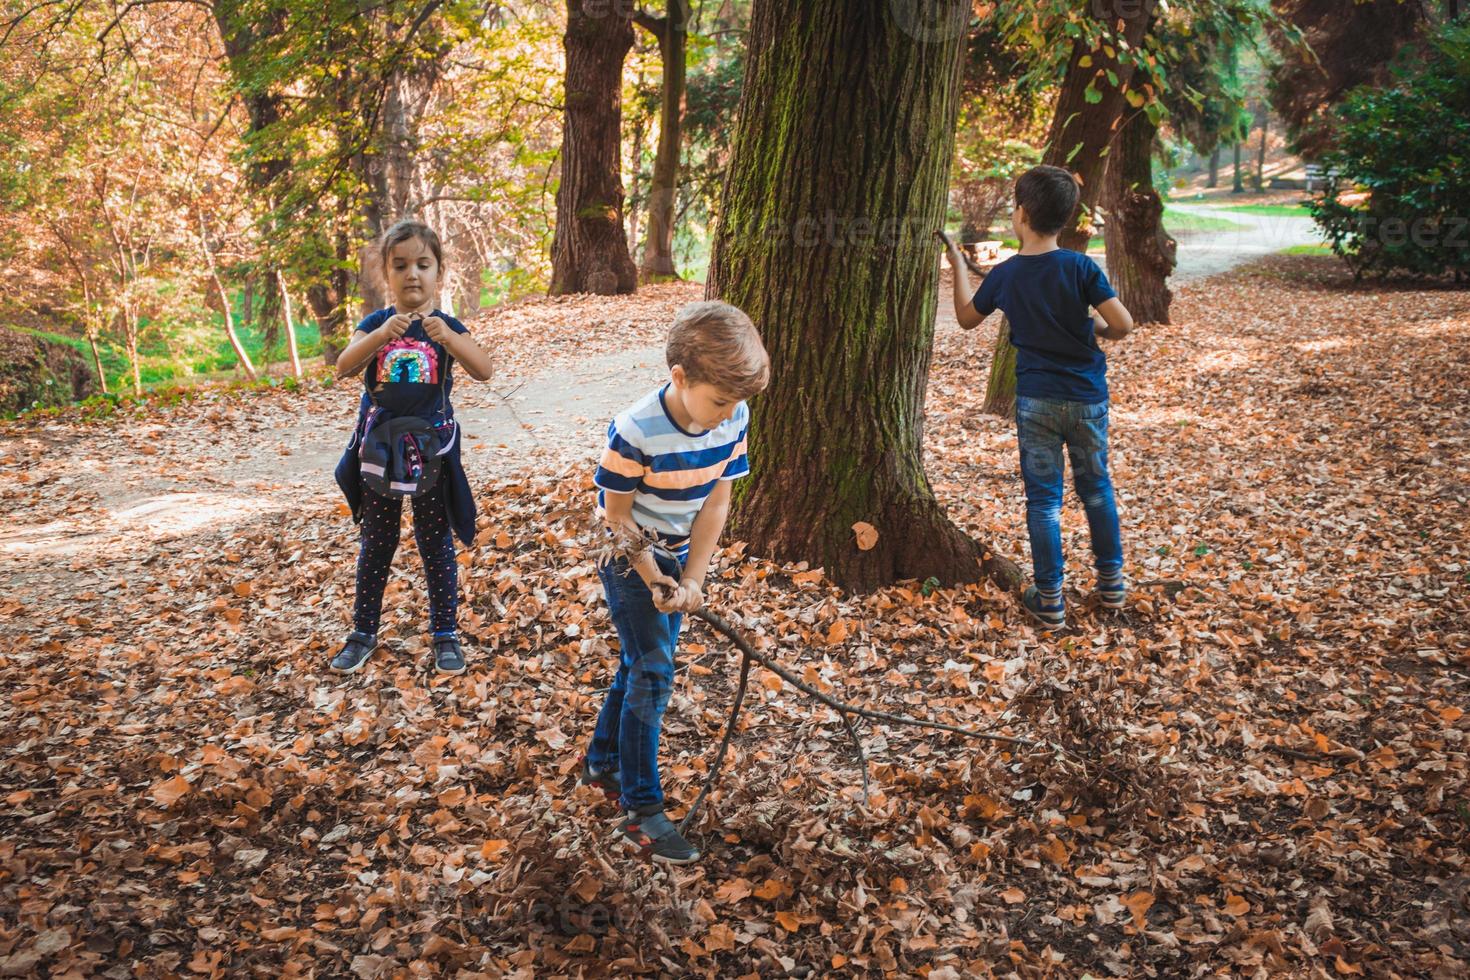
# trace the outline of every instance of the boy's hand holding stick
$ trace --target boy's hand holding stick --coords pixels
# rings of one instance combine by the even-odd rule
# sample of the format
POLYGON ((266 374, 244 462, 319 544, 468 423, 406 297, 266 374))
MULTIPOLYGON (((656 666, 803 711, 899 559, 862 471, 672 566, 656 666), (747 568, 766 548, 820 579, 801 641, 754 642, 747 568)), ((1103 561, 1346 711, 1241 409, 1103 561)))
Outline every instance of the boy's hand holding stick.
POLYGON ((972 273, 983 279, 987 273, 964 252, 942 228, 934 233, 947 250, 949 260, 952 268, 958 269, 963 264, 972 273))
MULTIPOLYGON (((703 786, 678 827, 683 834, 694 819, 701 805, 717 781, 726 752, 737 726, 752 664, 757 663, 774 673, 788 684, 837 712, 852 742, 860 766, 865 803, 869 796, 869 784, 865 752, 852 721, 854 716, 891 724, 908 725, 1027 748, 1044 748, 1086 764, 1087 760, 1059 744, 968 729, 946 723, 900 715, 845 703, 804 682, 797 673, 757 650, 745 635, 720 616, 705 608, 695 608, 692 613, 734 644, 742 655, 739 679, 725 731, 703 786)), ((595 534, 601 536, 604 529, 611 529, 604 546, 592 552, 599 566, 623 557, 636 570, 643 561, 655 566, 652 549, 657 541, 645 531, 629 526, 611 526, 595 520, 595 534)), ((662 581, 645 579, 657 598, 659 590, 678 589, 678 583, 655 571, 662 581)))

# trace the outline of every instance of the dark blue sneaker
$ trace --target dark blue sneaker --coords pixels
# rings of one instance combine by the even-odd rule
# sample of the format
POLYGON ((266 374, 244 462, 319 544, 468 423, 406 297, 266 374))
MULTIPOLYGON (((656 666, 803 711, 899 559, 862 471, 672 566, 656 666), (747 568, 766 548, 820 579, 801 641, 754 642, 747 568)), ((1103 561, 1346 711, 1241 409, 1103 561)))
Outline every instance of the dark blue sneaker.
POLYGON ((458 675, 463 674, 466 669, 466 662, 459 642, 456 636, 436 636, 433 641, 436 669, 439 674, 458 675))
POLYGON ((1060 601, 1052 603, 1046 601, 1034 585, 1026 588, 1022 596, 1022 605, 1026 612, 1041 625, 1050 629, 1065 629, 1065 613, 1064 604, 1060 601))
POLYGON ((680 865, 691 864, 700 858, 701 852, 682 836, 664 812, 661 804, 652 804, 627 813, 616 829, 627 845, 636 849, 644 858, 664 863, 680 865))
POLYGON ((349 634, 342 648, 330 662, 330 669, 335 672, 345 674, 353 673, 362 668, 378 645, 376 636, 355 631, 349 634))

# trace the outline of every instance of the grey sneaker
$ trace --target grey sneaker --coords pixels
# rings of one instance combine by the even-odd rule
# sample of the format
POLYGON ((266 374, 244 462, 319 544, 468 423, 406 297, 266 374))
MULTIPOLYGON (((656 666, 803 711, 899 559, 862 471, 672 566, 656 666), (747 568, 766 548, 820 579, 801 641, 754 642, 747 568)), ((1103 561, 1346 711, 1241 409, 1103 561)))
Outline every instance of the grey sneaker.
POLYGON ((466 662, 458 639, 454 636, 434 637, 433 644, 437 672, 441 674, 456 675, 464 674, 466 667, 466 662))
POLYGON ((330 662, 330 669, 335 672, 345 674, 353 673, 362 668, 378 645, 376 636, 355 631, 349 634, 342 648, 330 662))
POLYGON ((629 846, 635 848, 643 858, 665 863, 680 865, 690 864, 701 858, 701 852, 682 836, 663 811, 662 804, 652 804, 626 813, 625 818, 618 824, 617 831, 629 846))

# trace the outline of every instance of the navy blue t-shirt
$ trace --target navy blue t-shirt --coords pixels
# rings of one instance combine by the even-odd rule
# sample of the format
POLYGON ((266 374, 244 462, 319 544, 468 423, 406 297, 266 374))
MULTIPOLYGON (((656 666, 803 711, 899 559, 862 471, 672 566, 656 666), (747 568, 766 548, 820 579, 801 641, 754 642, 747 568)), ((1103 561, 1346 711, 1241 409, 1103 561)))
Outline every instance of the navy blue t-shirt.
POLYGON ((1091 403, 1107 400, 1106 359, 1097 341, 1089 309, 1117 296, 1099 265, 1087 255, 1063 248, 1035 255, 1017 254, 1000 263, 985 277, 972 302, 982 317, 1002 309, 1009 321, 1011 341, 1016 348, 1017 394, 1024 397, 1091 403))
MULTIPOLYGON (((381 405, 397 414, 413 414, 432 420, 438 417, 452 417, 453 357, 443 346, 431 341, 420 319, 416 319, 401 338, 390 342, 373 355, 364 371, 364 390, 361 401, 359 419, 373 403, 367 390, 371 387, 377 394, 381 405), (379 382, 390 382, 380 389, 379 382)), ((357 326, 357 332, 372 332, 397 313, 391 306, 368 315, 357 326)), ((470 332, 460 321, 436 309, 429 314, 441 318, 455 333, 464 334, 470 332)))

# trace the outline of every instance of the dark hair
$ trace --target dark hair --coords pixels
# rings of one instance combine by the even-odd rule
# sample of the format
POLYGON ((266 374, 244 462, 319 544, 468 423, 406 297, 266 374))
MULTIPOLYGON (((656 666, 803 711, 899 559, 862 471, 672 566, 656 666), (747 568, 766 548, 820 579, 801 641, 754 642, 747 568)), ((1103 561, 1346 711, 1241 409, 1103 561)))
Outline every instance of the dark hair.
POLYGON ((668 366, 682 365, 690 383, 706 383, 735 398, 745 400, 764 390, 769 383, 770 361, 759 335, 748 315, 732 305, 717 300, 688 303, 677 312, 668 337, 666 355, 668 366))
POLYGON ((1057 234, 1072 223, 1079 199, 1077 181, 1068 170, 1056 166, 1042 165, 1031 168, 1017 180, 1015 191, 1016 203, 1024 208, 1027 222, 1034 231, 1042 235, 1057 234))
POLYGON ((437 234, 428 226, 422 222, 411 219, 404 219, 393 224, 383 235, 380 250, 381 261, 386 269, 392 249, 397 245, 412 239, 416 239, 424 243, 434 256, 438 269, 442 273, 444 266, 441 243, 437 234))

